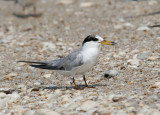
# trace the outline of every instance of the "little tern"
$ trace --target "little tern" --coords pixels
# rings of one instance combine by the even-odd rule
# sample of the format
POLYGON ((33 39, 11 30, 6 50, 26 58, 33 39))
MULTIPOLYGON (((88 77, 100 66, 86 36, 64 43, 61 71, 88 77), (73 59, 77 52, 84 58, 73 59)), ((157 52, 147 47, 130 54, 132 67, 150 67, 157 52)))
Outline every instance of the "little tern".
POLYGON ((31 61, 17 61, 20 62, 31 63, 30 67, 31 66, 36 68, 52 70, 56 70, 61 74, 65 76, 68 76, 72 75, 73 77, 73 82, 75 86, 75 89, 79 89, 77 85, 76 84, 74 77, 78 74, 82 74, 83 75, 83 79, 86 87, 89 87, 86 81, 85 74, 85 72, 89 71, 98 61, 100 51, 99 48, 100 44, 107 45, 114 45, 117 43, 105 40, 101 37, 97 35, 88 35, 84 40, 81 47, 78 49, 74 51, 67 56, 66 57, 54 60, 41 62, 31 61))
POLYGON ((30 7, 33 6, 34 16, 36 16, 36 8, 35 3, 39 0, 15 0, 15 2, 19 4, 21 7, 22 5, 23 11, 24 13, 26 8, 26 7, 30 7))

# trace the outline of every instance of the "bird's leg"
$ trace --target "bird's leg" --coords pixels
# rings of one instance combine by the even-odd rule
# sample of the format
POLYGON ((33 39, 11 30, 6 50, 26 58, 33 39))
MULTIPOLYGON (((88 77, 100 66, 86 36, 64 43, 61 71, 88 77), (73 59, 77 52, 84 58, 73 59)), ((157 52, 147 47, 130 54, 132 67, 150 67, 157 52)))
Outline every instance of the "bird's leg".
POLYGON ((83 79, 85 83, 85 86, 88 88, 93 88, 95 87, 88 86, 87 82, 86 81, 85 75, 83 75, 83 79))
POLYGON ((25 7, 23 7, 23 16, 26 16, 25 9, 25 7))
POLYGON ((75 90, 76 88, 78 91, 78 86, 77 86, 73 75, 73 82, 75 86, 75 90))
POLYGON ((37 13, 36 15, 36 6, 33 6, 34 17, 36 17, 37 13))
POLYGON ((85 83, 85 86, 88 87, 89 87, 86 81, 85 75, 83 75, 83 79, 85 83))

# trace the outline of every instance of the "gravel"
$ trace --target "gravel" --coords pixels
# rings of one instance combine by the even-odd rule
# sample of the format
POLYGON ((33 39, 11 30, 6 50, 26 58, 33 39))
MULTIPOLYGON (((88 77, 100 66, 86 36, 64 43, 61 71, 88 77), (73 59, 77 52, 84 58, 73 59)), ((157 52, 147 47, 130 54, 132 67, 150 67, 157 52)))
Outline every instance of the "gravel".
MULTIPOLYGON (((99 1, 95 0, 41 0, 37 4, 37 13, 42 14, 41 16, 35 18, 30 15, 24 18, 12 14, 21 14, 22 9, 19 5, 15 5, 12 1, 0 1, 0 53, 1 51, 0 60, 0 115, 53 115, 70 114, 74 115, 93 114, 120 115, 160 115, 160 37, 159 28, 148 28, 151 26, 159 23, 159 13, 160 6, 158 0, 103 0, 99 1), (112 46, 102 46, 98 64, 86 74, 86 78, 89 85, 96 88, 84 88, 83 76, 79 75, 75 77, 76 83, 84 90, 75 90, 73 85, 71 82, 73 77, 64 77, 53 71, 37 69, 31 67, 27 64, 21 63, 17 63, 17 61, 24 60, 34 61, 35 60, 40 61, 51 60, 65 56, 70 52, 80 47, 84 38, 91 34, 96 34, 100 36, 105 36, 107 40, 113 41, 119 44, 112 46), (102 78, 105 72, 111 70, 121 73, 111 79, 102 78)), ((31 13, 33 8, 27 8, 27 14, 31 13)))

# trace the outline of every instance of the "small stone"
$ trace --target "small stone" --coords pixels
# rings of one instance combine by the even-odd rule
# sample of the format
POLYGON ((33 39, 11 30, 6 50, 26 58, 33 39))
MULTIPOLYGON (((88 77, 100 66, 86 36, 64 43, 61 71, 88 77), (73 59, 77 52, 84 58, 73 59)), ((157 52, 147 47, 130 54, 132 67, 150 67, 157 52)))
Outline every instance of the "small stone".
POLYGON ((60 114, 54 111, 47 109, 39 109, 39 111, 38 109, 36 113, 39 115, 60 115, 60 114))
POLYGON ((34 115, 35 113, 35 111, 34 110, 31 110, 27 111, 23 114, 26 115, 34 115))
POLYGON ((156 95, 151 95, 150 98, 155 101, 158 101, 159 99, 160 98, 156 95))
POLYGON ((122 101, 126 99, 125 97, 113 97, 112 100, 113 102, 117 102, 122 101))
POLYGON ((46 74, 41 77, 45 78, 50 78, 52 74, 46 74))
POLYGON ((97 104, 99 103, 97 103, 93 101, 89 101, 91 100, 87 101, 86 101, 82 103, 80 108, 82 109, 80 110, 88 111, 88 110, 93 108, 99 105, 97 104))
POLYGON ((102 77, 110 79, 109 78, 119 75, 118 74, 120 73, 116 70, 109 70, 105 72, 102 76, 102 77))
POLYGON ((131 53, 135 54, 139 53, 139 50, 137 49, 133 49, 135 50, 131 51, 131 53))
POLYGON ((56 45, 59 46, 63 46, 63 42, 57 42, 56 45))
POLYGON ((125 23, 124 25, 125 27, 129 27, 133 28, 135 26, 133 24, 129 23, 125 23))
POLYGON ((157 109, 150 109, 150 110, 147 115, 160 115, 160 111, 157 109))
POLYGON ((64 95, 63 97, 62 95, 62 102, 65 103, 70 101, 71 99, 68 95, 64 95))
POLYGON ((121 25, 115 25, 114 28, 118 30, 122 29, 124 27, 121 25))
POLYGON ((60 5, 68 5, 74 2, 72 1, 74 0, 61 0, 57 3, 60 5))
POLYGON ((86 8, 87 7, 91 7, 95 4, 92 2, 82 2, 80 5, 80 7, 86 8))
POLYGON ((156 40, 160 40, 160 37, 157 37, 156 40))
POLYGON ((150 5, 157 5, 159 3, 155 0, 151 0, 147 3, 150 5))
POLYGON ((9 94, 6 96, 10 97, 9 102, 12 102, 10 103, 18 101, 20 97, 20 95, 16 92, 11 93, 13 94, 9 94))
POLYGON ((151 88, 160 88, 160 82, 156 82, 155 84, 150 87, 151 88))
POLYGON ((55 94, 59 95, 60 94, 62 93, 61 89, 56 89, 54 93, 55 94))
POLYGON ((5 93, 1 92, 0 93, 0 98, 7 96, 6 95, 5 93))
POLYGON ((150 61, 154 61, 158 59, 158 57, 154 56, 152 56, 147 59, 150 61))
POLYGON ((27 89, 26 85, 22 84, 18 84, 20 85, 17 85, 17 89, 20 89, 22 91, 26 91, 27 89))
POLYGON ((126 54, 126 52, 119 52, 120 57, 121 56, 125 56, 126 54))
POLYGON ((129 62, 127 63, 133 66, 137 67, 141 64, 140 63, 139 59, 135 59, 137 58, 126 61, 129 62))
POLYGON ((36 82, 35 81, 34 85, 38 86, 42 84, 40 82, 36 82))
POLYGON ((145 59, 149 57, 148 54, 149 53, 141 53, 137 55, 137 58, 140 59, 145 59))
POLYGON ((120 110, 115 113, 113 114, 116 115, 127 115, 127 114, 124 110, 120 110))
POLYGON ((32 88, 31 91, 31 92, 34 91, 39 91, 41 89, 34 87, 36 88, 32 88))
POLYGON ((6 80, 12 80, 14 76, 15 77, 19 74, 15 73, 10 73, 4 76, 5 81, 6 80))
POLYGON ((43 47, 42 51, 49 50, 54 51, 56 48, 55 44, 54 44, 50 42, 43 42, 43 47))
POLYGON ((149 31, 150 29, 150 28, 146 26, 141 26, 143 27, 140 27, 136 30, 139 31, 149 31))
POLYGON ((47 94, 46 97, 48 102, 52 102, 56 101, 56 100, 58 97, 58 95, 52 94, 47 94))

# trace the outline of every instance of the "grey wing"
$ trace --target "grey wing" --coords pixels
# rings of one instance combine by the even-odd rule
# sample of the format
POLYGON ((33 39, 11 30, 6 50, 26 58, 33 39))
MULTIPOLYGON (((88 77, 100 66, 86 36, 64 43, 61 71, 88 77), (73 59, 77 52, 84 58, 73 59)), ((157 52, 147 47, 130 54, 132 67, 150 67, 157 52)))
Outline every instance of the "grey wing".
POLYGON ((67 57, 58 59, 57 60, 53 60, 45 62, 41 62, 27 61, 19 61, 17 62, 32 63, 34 64, 29 65, 36 68, 44 69, 55 70, 62 70, 69 71, 73 69, 75 67, 81 66, 83 63, 83 58, 80 52, 82 51, 79 49, 75 51, 68 55, 67 57))
POLYGON ((76 67, 83 65, 83 58, 80 52, 81 52, 81 49, 79 49, 75 51, 70 54, 66 57, 61 60, 58 64, 57 67, 58 65, 59 70, 62 70, 69 71, 76 67))

